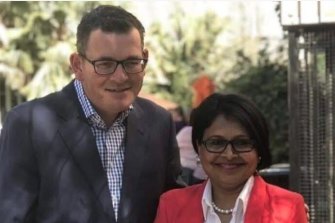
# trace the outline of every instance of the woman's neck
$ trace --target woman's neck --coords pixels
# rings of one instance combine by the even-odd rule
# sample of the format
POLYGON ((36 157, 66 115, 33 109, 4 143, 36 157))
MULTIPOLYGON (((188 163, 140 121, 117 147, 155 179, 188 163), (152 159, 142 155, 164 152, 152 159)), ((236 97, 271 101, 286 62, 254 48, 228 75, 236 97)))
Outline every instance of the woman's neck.
POLYGON ((244 186, 244 184, 234 188, 229 188, 217 186, 214 184, 212 184, 212 200, 215 204, 217 206, 222 209, 230 209, 234 208, 235 203, 238 197, 244 186))

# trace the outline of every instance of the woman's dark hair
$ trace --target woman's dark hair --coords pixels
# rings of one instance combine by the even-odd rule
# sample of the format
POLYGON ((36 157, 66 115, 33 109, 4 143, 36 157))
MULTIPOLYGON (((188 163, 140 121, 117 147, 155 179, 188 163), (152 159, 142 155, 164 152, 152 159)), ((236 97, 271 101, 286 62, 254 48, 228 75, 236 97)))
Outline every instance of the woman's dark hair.
POLYGON ((219 115, 224 115, 225 118, 238 122, 245 130, 251 139, 255 141, 255 146, 258 156, 262 158, 257 168, 260 169, 267 167, 271 164, 271 156, 269 146, 269 134, 267 124, 265 118, 255 104, 250 100, 244 96, 236 94, 223 94, 215 93, 208 97, 196 108, 191 113, 190 122, 192 126, 192 143, 195 150, 198 154, 198 143, 200 144, 203 139, 204 132, 213 122, 219 115))
POLYGON ((105 32, 128 33, 132 28, 136 28, 139 31, 142 45, 143 47, 144 41, 144 36, 145 30, 143 26, 139 20, 132 14, 122 8, 118 6, 106 5, 101 5, 94 9, 84 15, 79 24, 77 28, 77 50, 79 54, 85 55, 88 39, 92 31, 99 29, 105 32))

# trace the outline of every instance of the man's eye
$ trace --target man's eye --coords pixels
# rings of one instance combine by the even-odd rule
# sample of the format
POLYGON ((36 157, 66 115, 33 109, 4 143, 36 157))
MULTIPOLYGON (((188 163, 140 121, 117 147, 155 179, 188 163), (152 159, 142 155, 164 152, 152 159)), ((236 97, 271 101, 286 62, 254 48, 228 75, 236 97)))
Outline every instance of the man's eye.
POLYGON ((114 67, 115 63, 110 61, 101 61, 98 63, 96 63, 96 66, 100 68, 109 68, 114 67))
POLYGON ((129 61, 125 61, 125 65, 128 66, 136 66, 141 64, 141 61, 139 60, 127 60, 129 61))

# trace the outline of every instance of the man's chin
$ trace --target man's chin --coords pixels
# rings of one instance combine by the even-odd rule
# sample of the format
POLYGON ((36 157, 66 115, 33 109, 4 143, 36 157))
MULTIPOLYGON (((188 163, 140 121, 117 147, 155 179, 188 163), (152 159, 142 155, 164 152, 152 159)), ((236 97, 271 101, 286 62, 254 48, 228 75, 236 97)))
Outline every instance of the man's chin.
POLYGON ((113 107, 118 109, 121 112, 127 110, 134 101, 136 99, 133 97, 127 97, 126 101, 125 99, 117 101, 114 104, 113 102, 113 107))
POLYGON ((136 98, 134 94, 129 92, 124 92, 120 94, 112 94, 107 97, 104 99, 106 103, 107 104, 108 104, 111 109, 115 111, 119 111, 120 112, 128 109, 130 105, 134 102, 135 98, 136 98))

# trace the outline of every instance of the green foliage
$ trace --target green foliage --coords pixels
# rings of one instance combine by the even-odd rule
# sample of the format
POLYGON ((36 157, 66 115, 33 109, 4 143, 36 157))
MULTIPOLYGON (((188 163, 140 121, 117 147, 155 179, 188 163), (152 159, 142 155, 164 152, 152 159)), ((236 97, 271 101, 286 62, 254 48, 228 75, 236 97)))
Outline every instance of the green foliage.
POLYGON ((191 85, 195 78, 204 73, 215 78, 226 65, 222 62, 226 58, 225 49, 220 42, 221 35, 225 29, 225 20, 212 12, 208 12, 199 17, 188 16, 178 5, 171 15, 167 24, 154 23, 150 28, 146 44, 150 51, 150 61, 147 74, 155 80, 151 83, 145 82, 150 86, 150 90, 155 93, 157 92, 174 101, 186 108, 190 108, 192 99, 192 90, 191 85), (163 76, 165 81, 159 84, 159 76, 163 76))
MULTIPOLYGON (((227 83, 224 91, 241 93, 246 95, 254 101, 263 113, 269 124, 271 150, 274 163, 281 162, 288 162, 288 106, 287 83, 287 74, 288 76, 287 66, 282 63, 269 61, 270 55, 266 48, 260 51, 258 60, 256 64, 253 64, 250 59, 244 55, 242 50, 239 53, 239 60, 234 68, 235 72, 239 72, 239 77, 227 83)), ((276 52, 280 55, 281 52, 276 52)))
POLYGON ((0 52, 2 56, 0 59, 0 75, 6 79, 6 84, 15 90, 16 89, 28 99, 39 97, 59 89, 63 87, 72 78, 68 60, 69 56, 75 49, 75 28, 84 12, 102 3, 100 2, 0 2, 0 28, 4 26, 4 31, 0 35, 0 52))
MULTIPOLYGON (((40 71, 48 59, 48 54, 52 48, 56 47, 60 41, 67 40, 68 47, 72 42, 70 38, 72 34, 65 26, 65 13, 62 9, 66 3, 59 4, 57 5, 51 2, 2 2, 0 14, 2 23, 6 28, 6 32, 9 42, 3 45, 0 49, 3 53, 3 57, 0 60, 0 64, 4 69, 0 70, 0 74, 6 78, 6 83, 13 89, 18 89, 23 95, 29 99, 33 98, 32 95, 37 96, 41 96, 40 92, 36 94, 38 88, 29 88, 30 83, 40 71), (30 93, 35 91, 35 95, 30 93)), ((52 86, 52 84, 47 76, 57 75, 59 74, 48 73, 45 77, 40 80, 39 88, 48 86, 52 86)), ((64 70, 64 65, 55 60, 55 65, 64 70)), ((61 53, 57 57, 67 57, 70 55, 65 55, 61 53)), ((61 78, 69 80, 70 74, 61 78)), ((43 94, 43 95, 55 89, 53 88, 43 94)))

